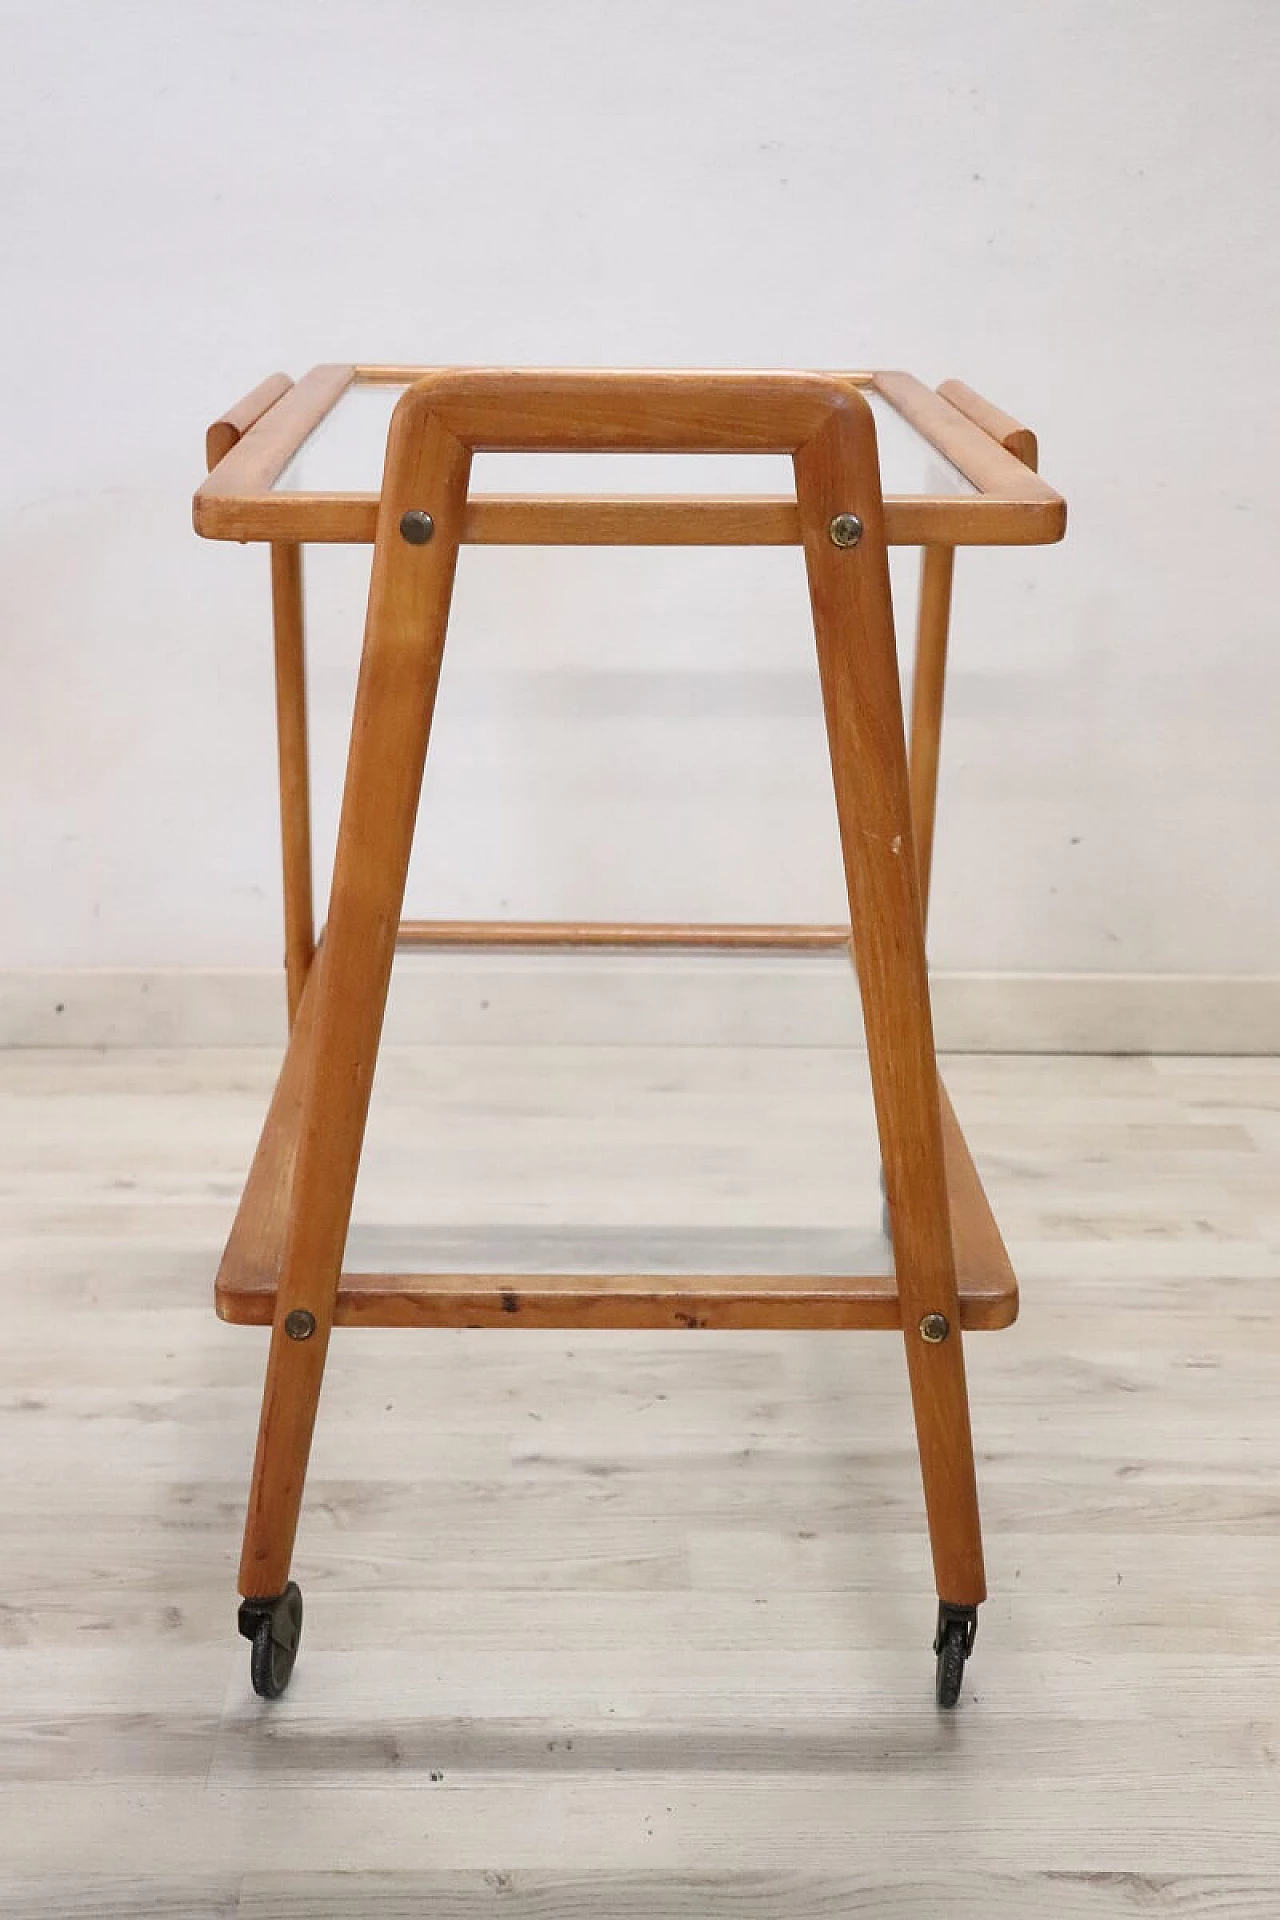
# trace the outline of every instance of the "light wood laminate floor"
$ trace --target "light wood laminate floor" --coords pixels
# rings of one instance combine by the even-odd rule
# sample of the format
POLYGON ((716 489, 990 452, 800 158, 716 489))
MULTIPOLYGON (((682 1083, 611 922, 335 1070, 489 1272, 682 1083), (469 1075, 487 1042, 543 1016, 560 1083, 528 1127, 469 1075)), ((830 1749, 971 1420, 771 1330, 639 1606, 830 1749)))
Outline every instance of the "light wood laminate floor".
MULTIPOLYGON (((254 1699, 234 1621, 234 1578, 265 1338, 213 1320, 212 1273, 275 1070, 265 1052, 22 1052, 0 1058, 0 1913, 27 1916, 505 1916, 507 1920, 696 1916, 1101 1920, 1103 1916, 1280 1917, 1280 1060, 955 1059, 947 1078, 1016 1256, 1024 1295, 1019 1326, 968 1342, 991 1588, 961 1709, 941 1717, 932 1705, 931 1586, 900 1344, 894 1337, 339 1333, 333 1345, 297 1560, 308 1623, 291 1693, 271 1708, 254 1699)), ((455 1248, 534 1249, 569 1230, 587 1259, 624 1240, 780 1264, 816 1233, 832 1259, 874 1219, 874 1190, 849 1209, 821 1102, 838 1110, 854 1057, 838 1048, 404 1048, 387 1065, 383 1161, 364 1193, 384 1237, 421 1212, 455 1248)))

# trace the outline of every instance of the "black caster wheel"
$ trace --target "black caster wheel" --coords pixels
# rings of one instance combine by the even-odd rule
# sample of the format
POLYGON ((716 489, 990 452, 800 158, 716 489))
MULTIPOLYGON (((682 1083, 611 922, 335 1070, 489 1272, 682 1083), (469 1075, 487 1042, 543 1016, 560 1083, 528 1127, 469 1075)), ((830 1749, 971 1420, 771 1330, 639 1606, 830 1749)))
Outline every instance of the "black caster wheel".
POLYGON ((959 1701, 966 1661, 972 1649, 976 1633, 977 1609, 971 1606, 959 1606, 940 1601, 934 1647, 936 1658, 936 1701, 940 1708, 953 1709, 959 1701))
POLYGON ((302 1596, 296 1583, 291 1582, 281 1594, 271 1599, 247 1599, 242 1601, 238 1613, 239 1633, 251 1642, 250 1672, 253 1689, 263 1699, 274 1699, 283 1694, 291 1677, 301 1636, 303 1613, 302 1596))

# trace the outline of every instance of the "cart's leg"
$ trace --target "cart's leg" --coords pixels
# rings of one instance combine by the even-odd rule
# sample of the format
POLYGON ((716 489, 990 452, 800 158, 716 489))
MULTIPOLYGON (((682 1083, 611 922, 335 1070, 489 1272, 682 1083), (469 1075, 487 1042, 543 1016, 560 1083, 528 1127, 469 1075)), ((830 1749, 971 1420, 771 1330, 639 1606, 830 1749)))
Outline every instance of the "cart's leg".
POLYGON ((392 424, 326 933, 320 957, 315 1020, 240 1569, 241 1631, 254 1642, 253 1684, 266 1695, 283 1691, 291 1671, 301 1623, 301 1600, 288 1576, 372 1085, 440 666, 470 459, 458 442, 432 425, 405 447, 392 424), (399 525, 407 504, 419 511, 408 517, 403 539, 399 525))
MULTIPOLYGON (((928 546, 922 550, 908 758, 913 832, 923 920, 928 919, 955 552, 951 547, 928 546)), ((978 1601, 958 1602, 940 1598, 935 1638, 937 1700, 943 1706, 955 1706, 959 1696, 965 1662, 974 1644, 978 1601)), ((971 1438, 963 1442, 971 1453, 971 1438)), ((984 1592, 980 1583, 973 1591, 984 1592)), ((940 1593, 947 1591, 939 1580, 940 1593)))
POLYGON ((923 914, 927 922, 931 877, 940 748, 954 560, 953 547, 926 546, 922 552, 917 632, 913 677, 909 761, 912 816, 923 914))
POLYGON ((278 760, 283 876, 285 955, 289 1023, 292 1027, 315 951, 305 661, 304 617, 301 548, 297 543, 276 543, 271 546, 271 567, 278 760))
POLYGON ((937 1590, 941 1603, 970 1621, 986 1590, 946 1182, 918 877, 913 852, 911 806, 874 433, 868 409, 852 410, 796 454, 797 487, 871 1075, 892 1226, 896 1274, 937 1590))

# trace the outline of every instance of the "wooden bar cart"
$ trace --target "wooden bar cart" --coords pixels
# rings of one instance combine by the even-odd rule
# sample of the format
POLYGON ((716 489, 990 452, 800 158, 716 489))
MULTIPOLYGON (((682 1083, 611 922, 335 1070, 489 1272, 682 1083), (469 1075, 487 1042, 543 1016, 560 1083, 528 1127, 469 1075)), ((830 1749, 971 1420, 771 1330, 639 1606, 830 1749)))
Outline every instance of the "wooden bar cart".
POLYGON ((1037 475, 1034 437, 957 382, 933 392, 905 374, 514 371, 335 366, 266 381, 208 430, 209 475, 194 500, 201 535, 271 544, 290 1041, 216 1283, 221 1317, 272 1329, 239 1583, 254 1688, 266 1698, 285 1690, 297 1655, 303 1607, 290 1567, 327 1347, 334 1325, 594 1328, 899 1329, 904 1336, 939 1606, 934 1646, 938 1703, 956 1704, 985 1586, 962 1333, 1007 1326, 1018 1310, 1015 1276, 936 1067, 924 944, 954 550, 958 545, 1052 543, 1065 531, 1065 504, 1037 475), (712 1276, 346 1272, 349 1224, 394 954, 399 945, 816 947, 851 943, 862 1003, 891 1247, 891 1271, 859 1275, 712 1276), (403 896, 460 544, 803 546, 849 904, 848 927, 403 922, 403 896), (330 541, 374 544, 372 575, 328 917, 318 940, 313 915, 300 547, 330 541), (793 461, 794 496, 472 495, 471 456, 488 452, 781 453, 793 461), (909 751, 904 733, 887 559, 889 543, 924 547, 909 751), (388 432, 380 493, 312 488, 306 473, 357 414, 388 432), (914 493, 882 495, 881 455, 891 442, 923 458, 933 483, 914 493))

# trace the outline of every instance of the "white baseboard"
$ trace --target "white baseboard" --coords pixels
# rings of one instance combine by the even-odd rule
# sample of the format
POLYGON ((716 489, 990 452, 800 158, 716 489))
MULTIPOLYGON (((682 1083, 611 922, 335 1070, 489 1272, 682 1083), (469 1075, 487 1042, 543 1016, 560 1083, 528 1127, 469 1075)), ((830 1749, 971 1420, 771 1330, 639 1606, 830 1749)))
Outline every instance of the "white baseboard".
MULTIPOLYGON (((861 1044, 861 1028, 850 970, 842 955, 597 954, 450 953, 404 955, 397 963, 387 1036, 406 1043, 861 1044)), ((1153 975, 943 973, 933 980, 939 1049, 956 1052, 1260 1054, 1280 1052, 1280 977, 1153 975)), ((284 1033, 284 984, 275 971, 151 970, 0 972, 0 1047, 278 1045, 284 1033)))

